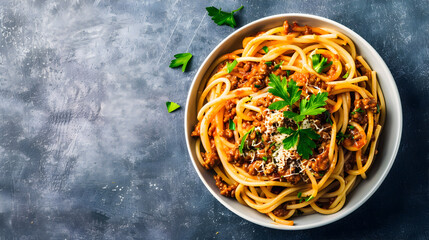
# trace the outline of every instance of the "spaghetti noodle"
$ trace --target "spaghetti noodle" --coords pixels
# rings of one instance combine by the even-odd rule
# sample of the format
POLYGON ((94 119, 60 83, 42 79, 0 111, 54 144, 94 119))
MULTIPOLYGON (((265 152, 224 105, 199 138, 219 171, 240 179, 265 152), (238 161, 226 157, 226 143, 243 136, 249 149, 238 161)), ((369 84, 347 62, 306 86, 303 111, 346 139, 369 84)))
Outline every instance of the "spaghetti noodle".
POLYGON ((385 101, 375 73, 362 57, 357 55, 353 42, 345 35, 332 29, 303 26, 285 21, 283 25, 244 39, 242 48, 220 57, 210 67, 205 76, 205 85, 200 87, 197 109, 198 123, 191 135, 197 137, 196 150, 199 162, 206 168, 214 170, 216 183, 222 194, 267 215, 278 224, 293 225, 293 221, 287 219, 298 215, 315 213, 331 214, 340 210, 345 203, 348 194, 365 176, 376 155, 377 142, 385 119, 385 101), (283 80, 285 93, 292 86, 299 88, 297 101, 275 108, 283 99, 274 93, 272 85, 275 77, 283 80), (304 113, 303 106, 323 93, 327 96, 319 112, 302 116, 301 121, 296 121, 291 117, 304 113), (285 144, 287 140, 293 139, 292 131, 307 131, 310 143, 304 144, 305 136, 299 135, 292 144, 285 144), (302 154, 305 147, 311 154, 302 154))

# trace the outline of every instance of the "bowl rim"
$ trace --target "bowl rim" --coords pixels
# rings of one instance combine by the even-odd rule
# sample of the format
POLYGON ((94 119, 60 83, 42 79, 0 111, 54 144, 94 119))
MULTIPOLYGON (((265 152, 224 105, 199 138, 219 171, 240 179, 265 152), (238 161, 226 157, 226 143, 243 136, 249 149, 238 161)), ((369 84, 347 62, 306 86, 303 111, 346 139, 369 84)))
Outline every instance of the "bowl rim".
POLYGON ((347 216, 353 212, 366 202, 376 191, 384 180, 389 172, 396 158, 399 148, 401 139, 403 124, 403 119, 401 102, 399 92, 395 81, 387 65, 375 49, 362 37, 351 29, 342 24, 330 19, 312 14, 298 13, 283 13, 264 17, 249 23, 234 31, 221 41, 208 55, 200 66, 191 83, 187 97, 184 120, 185 138, 189 156, 192 163, 200 179, 212 195, 224 206, 232 212, 244 219, 255 224, 269 228, 283 230, 302 230, 320 227, 337 221, 347 216), (189 110, 195 111, 195 109, 189 109, 189 105, 192 95, 194 89, 200 87, 201 81, 204 76, 205 66, 211 61, 214 54, 220 55, 217 52, 222 46, 232 38, 254 25, 277 18, 288 17, 307 18, 318 21, 326 22, 340 28, 346 36, 351 36, 359 41, 363 47, 370 51, 373 57, 380 64, 380 68, 386 69, 385 83, 392 88, 388 90, 393 92, 397 104, 398 112, 398 133, 395 137, 394 141, 393 152, 386 168, 377 170, 383 172, 374 185, 370 189, 356 204, 347 209, 341 209, 336 216, 327 219, 323 221, 302 225, 289 226, 262 222, 249 216, 237 210, 233 207, 227 204, 223 198, 217 193, 212 190, 207 182, 198 168, 196 159, 193 158, 190 140, 191 137, 189 133, 189 121, 193 121, 189 117, 189 110), (197 85, 198 78, 200 80, 197 85))

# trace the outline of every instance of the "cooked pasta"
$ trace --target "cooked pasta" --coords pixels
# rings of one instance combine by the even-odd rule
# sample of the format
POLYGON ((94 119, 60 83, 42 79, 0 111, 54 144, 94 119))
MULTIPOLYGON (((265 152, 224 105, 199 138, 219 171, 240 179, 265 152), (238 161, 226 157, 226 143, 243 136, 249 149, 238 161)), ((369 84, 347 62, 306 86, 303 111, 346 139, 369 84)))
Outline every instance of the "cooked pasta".
POLYGON ((192 134, 197 140, 195 145, 198 159, 202 166, 213 171, 216 184, 223 196, 234 198, 239 202, 269 216, 274 221, 280 224, 293 225, 291 218, 312 213, 331 214, 340 210, 346 202, 348 194, 366 175, 377 153, 377 143, 385 118, 385 101, 376 74, 357 52, 353 43, 347 36, 330 28, 303 26, 285 21, 283 25, 243 39, 242 48, 222 56, 215 61, 206 73, 199 94, 197 108, 197 124, 192 134))

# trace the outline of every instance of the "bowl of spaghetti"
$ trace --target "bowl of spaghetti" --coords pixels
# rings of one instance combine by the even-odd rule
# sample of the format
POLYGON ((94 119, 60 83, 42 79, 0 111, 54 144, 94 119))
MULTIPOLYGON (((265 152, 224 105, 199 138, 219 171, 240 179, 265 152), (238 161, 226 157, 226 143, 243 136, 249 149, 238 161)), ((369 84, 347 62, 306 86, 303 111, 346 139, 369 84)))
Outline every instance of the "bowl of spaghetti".
POLYGON ((215 198, 230 210, 245 219, 266 227, 289 230, 307 229, 322 226, 343 218, 363 204, 378 188, 391 168, 399 147, 402 129, 402 111, 398 91, 391 73, 378 53, 360 36, 348 28, 329 19, 307 14, 283 14, 260 19, 237 30, 220 43, 210 54, 201 66, 192 83, 187 100, 185 123, 185 132, 188 149, 194 166, 203 183, 215 198))

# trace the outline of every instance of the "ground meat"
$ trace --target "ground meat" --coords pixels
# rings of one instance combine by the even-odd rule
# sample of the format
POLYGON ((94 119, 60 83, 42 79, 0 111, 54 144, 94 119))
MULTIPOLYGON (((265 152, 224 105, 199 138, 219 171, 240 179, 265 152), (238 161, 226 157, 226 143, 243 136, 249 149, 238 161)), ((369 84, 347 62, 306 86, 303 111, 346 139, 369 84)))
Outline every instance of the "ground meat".
POLYGON ((299 86, 305 86, 309 79, 309 73, 305 73, 295 72, 289 76, 289 79, 293 79, 297 84, 299 86))
POLYGON ((355 154, 351 154, 351 152, 348 158, 346 154, 345 156, 347 157, 345 157, 344 170, 346 172, 353 169, 356 164, 355 154))
MULTIPOLYGON (((354 102, 354 109, 352 112, 351 116, 351 120, 356 122, 362 125, 366 124, 368 120, 367 116, 362 99, 356 99, 354 102)), ((369 108, 368 106, 367 109, 369 108)))
POLYGON ((248 165, 247 170, 249 174, 254 176, 258 174, 261 168, 262 163, 263 164, 261 160, 256 160, 258 161, 255 161, 248 165))
MULTIPOLYGON (((344 171, 346 172, 350 170, 353 170, 356 165, 356 154, 353 152, 349 158, 346 158, 344 166, 344 171)), ((368 156, 366 155, 362 157, 361 156, 362 166, 364 166, 365 165, 368 159, 368 156)))
POLYGON ((256 101, 256 105, 257 107, 261 107, 261 106, 265 108, 268 108, 271 103, 273 102, 274 96, 275 95, 270 94, 269 93, 266 97, 260 98, 256 101))
POLYGON ((215 166, 219 164, 220 160, 219 157, 216 152, 211 152, 213 153, 201 153, 204 161, 202 165, 207 169, 211 169, 215 166))
POLYGON ((238 148, 233 148, 235 149, 231 149, 226 152, 228 162, 237 162, 239 159, 240 155, 239 150, 238 148))
POLYGON ((297 184, 301 179, 298 168, 293 167, 289 167, 291 168, 287 169, 285 178, 287 182, 289 182, 293 184, 297 184))
POLYGON ((208 130, 208 135, 212 137, 214 133, 214 132, 216 129, 216 125, 211 125, 208 130))
POLYGON ((377 110, 377 101, 373 98, 362 98, 364 99, 360 99, 356 100, 359 102, 356 104, 355 102, 355 105, 357 105, 362 109, 369 110, 376 114, 377 110))
POLYGON ((312 31, 311 28, 306 25, 305 24, 305 29, 304 34, 306 35, 310 35, 314 33, 312 31))
POLYGON ((342 145, 346 147, 352 147, 352 146, 358 149, 362 148, 366 143, 367 142, 365 136, 364 136, 360 133, 358 129, 355 128, 351 130, 349 128, 346 133, 347 138, 344 140, 342 145))
POLYGON ((276 208, 272 213, 276 216, 278 217, 282 217, 286 216, 289 212, 291 210, 287 210, 286 208, 286 204, 282 204, 276 208))
POLYGON ((284 22, 283 26, 285 34, 289 34, 291 31, 290 25, 289 24, 287 20, 285 21, 284 22))
POLYGON ((236 115, 236 106, 237 100, 235 99, 229 99, 231 100, 227 100, 225 104, 225 110, 224 117, 223 121, 225 122, 229 122, 230 119, 234 119, 234 118, 236 115))
POLYGON ((233 131, 227 128, 225 128, 222 132, 222 136, 227 139, 230 139, 234 137, 233 132, 233 131))
POLYGON ((322 149, 321 153, 316 156, 314 162, 313 160, 310 164, 310 166, 314 171, 318 172, 327 170, 329 167, 329 159, 328 154, 329 156, 329 146, 325 145, 327 146, 322 147, 322 149))
POLYGON ((235 190, 237 186, 235 185, 229 185, 224 182, 220 176, 216 175, 215 174, 214 178, 216 182, 216 186, 219 188, 221 195, 233 198, 235 198, 235 190))
POLYGON ((328 85, 322 80, 314 74, 309 74, 307 85, 317 89, 327 89, 328 85))
POLYGON ((201 122, 198 122, 194 129, 194 130, 191 134, 191 136, 195 137, 199 137, 200 135, 200 130, 201 122))
POLYGON ((248 83, 246 84, 247 86, 252 88, 252 90, 256 92, 260 89, 265 88, 268 82, 264 80, 267 78, 269 72, 269 68, 267 64, 261 62, 259 65, 253 67, 251 72, 245 75, 244 79, 245 78, 249 79, 248 83))

